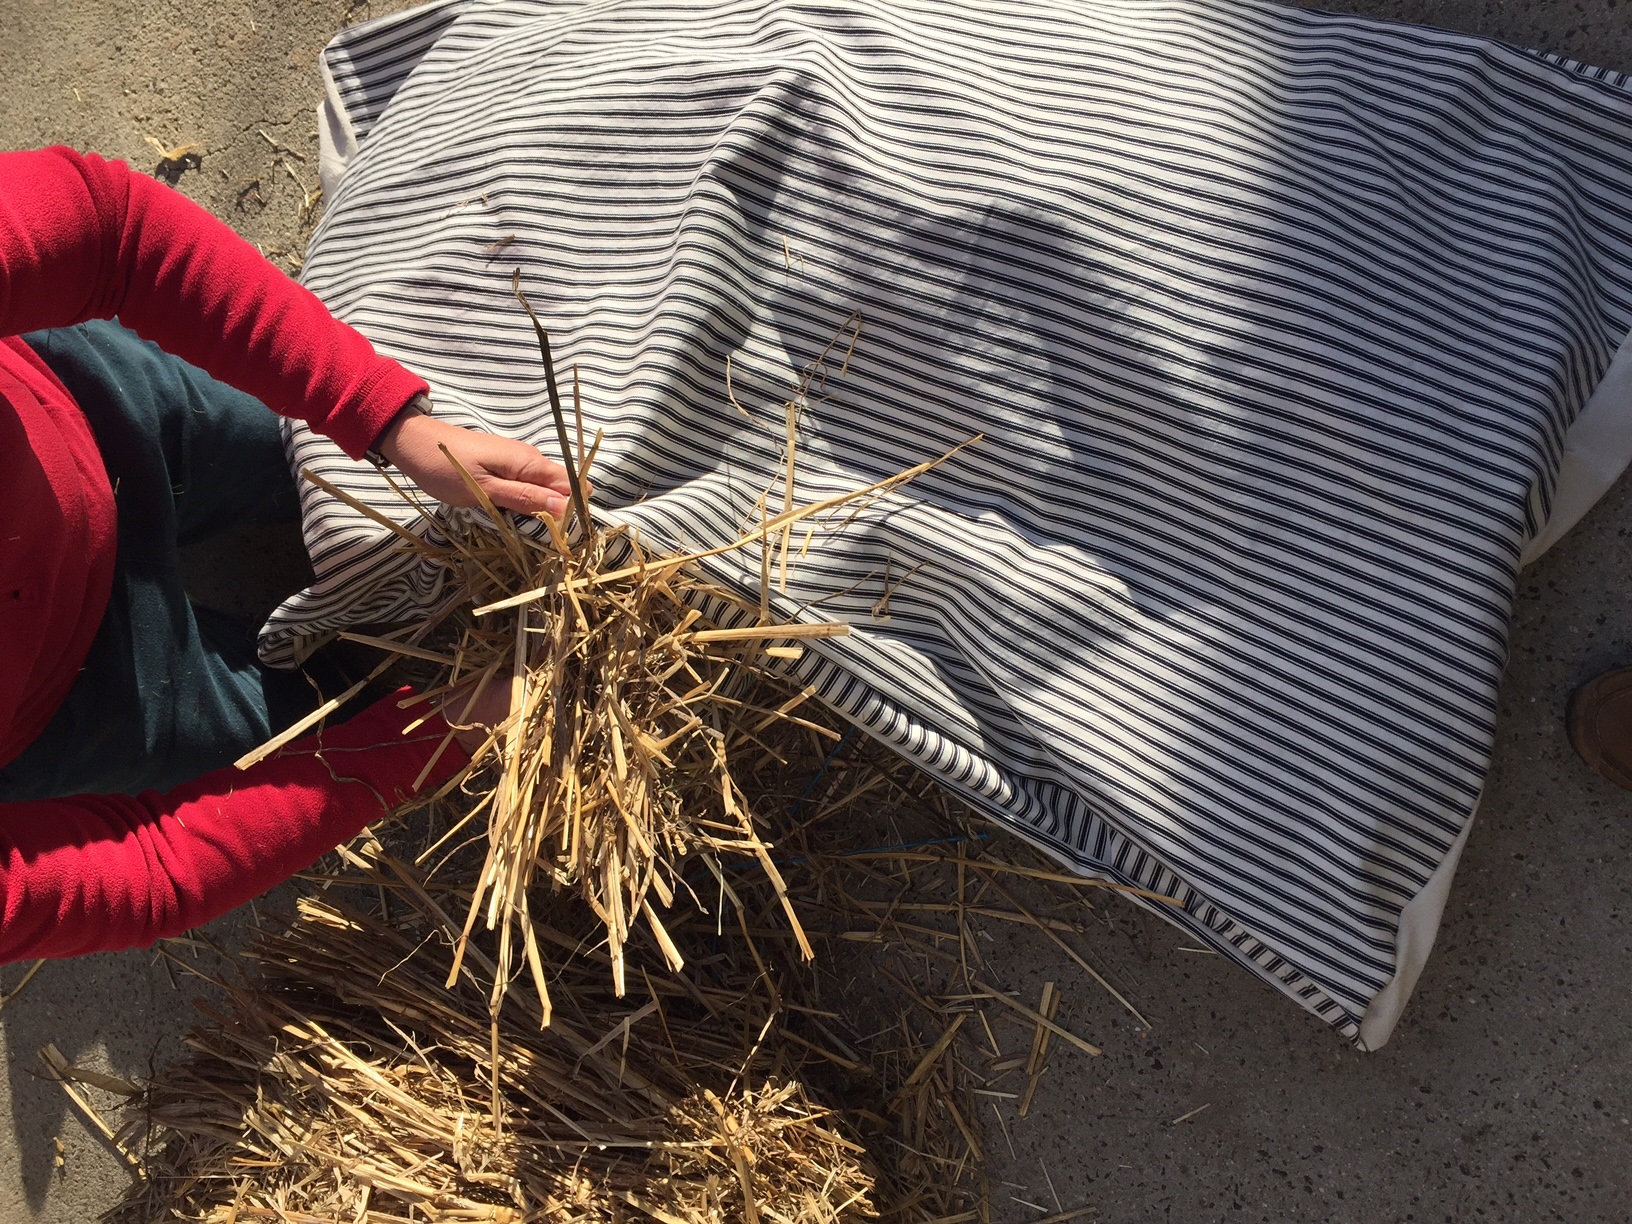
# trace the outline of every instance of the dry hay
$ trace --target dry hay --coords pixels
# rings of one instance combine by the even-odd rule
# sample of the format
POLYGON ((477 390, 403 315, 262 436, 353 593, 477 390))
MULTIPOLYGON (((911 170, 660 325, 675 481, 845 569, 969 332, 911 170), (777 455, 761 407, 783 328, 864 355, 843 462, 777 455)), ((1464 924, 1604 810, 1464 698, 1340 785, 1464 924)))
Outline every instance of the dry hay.
MULTIPOLYGON (((627 990, 624 949, 636 924, 644 920, 674 971, 684 962, 659 913, 673 906, 681 868, 691 854, 703 855, 717 872, 721 857, 752 856, 783 900, 783 912, 807 960, 812 954, 734 772, 739 754, 760 755, 772 730, 792 725, 839 737, 799 713, 812 691, 774 692, 777 666, 801 655, 801 642, 849 634, 849 624, 815 619, 780 621, 770 610, 773 585, 785 591, 793 529, 803 527, 806 549, 817 532, 851 522, 878 500, 964 448, 845 494, 795 507, 794 482, 799 417, 839 337, 805 371, 796 394, 785 404, 785 449, 779 464, 782 510, 769 513, 775 485, 758 500, 759 520, 722 546, 678 554, 654 555, 628 525, 605 526, 591 513, 585 489, 601 439, 586 448, 574 377, 574 432, 562 408, 546 334, 519 288, 519 272, 512 287, 536 329, 562 456, 573 490, 572 511, 562 525, 541 514, 526 532, 495 506, 449 453, 486 518, 435 513, 398 485, 429 530, 423 535, 408 531, 310 472, 307 478, 396 533, 407 548, 452 575, 453 594, 432 617, 389 636, 342 635, 399 657, 432 662, 442 671, 419 700, 449 701, 456 727, 491 685, 507 686, 509 713, 435 799, 461 788, 472 800, 466 820, 486 818, 488 847, 450 968, 450 985, 477 924, 499 936, 491 1006, 496 1010, 519 962, 526 961, 546 1026, 552 1016, 546 969, 530 912, 535 881, 581 898, 605 927, 616 994, 627 990), (708 558, 758 547, 762 586, 755 601, 708 580, 697 564, 708 558), (457 626, 447 649, 421 645, 446 619, 457 626)), ((310 728, 326 707, 239 762, 251 764, 310 728)), ((418 781, 422 782, 455 736, 451 730, 418 781)), ((846 325, 852 348, 861 323, 854 317, 846 325)))
POLYGON ((620 1219, 706 1224, 729 1220, 944 1222, 990 1219, 984 1162, 1022 1120, 1051 1057, 1097 1054, 1076 1032, 1054 982, 1033 1005, 1007 993, 993 928, 1049 941, 1093 975, 1080 949, 1090 884, 1056 874, 1011 840, 995 846, 934 788, 852 736, 835 753, 826 737, 788 731, 742 785, 770 821, 791 904, 819 955, 806 963, 782 913, 783 898, 751 864, 705 871, 670 928, 687 966, 673 974, 649 929, 628 945, 629 998, 612 992, 603 928, 573 897, 543 900, 536 918, 558 1004, 549 1029, 539 1030, 530 981, 517 981, 493 1022, 488 1004, 497 936, 478 932, 452 989, 443 989, 469 888, 423 877, 370 838, 346 852, 286 930, 266 936, 252 957, 256 970, 189 1040, 192 1056, 155 1079, 121 1140, 142 1152, 148 1176, 116 1218, 123 1224, 177 1220, 344 1224, 486 1220, 553 1224, 620 1219))
MULTIPOLYGON (((487 517, 442 516, 421 536, 325 485, 454 576, 454 593, 424 622, 379 636, 349 635, 386 653, 439 669, 422 698, 474 703, 488 685, 508 686, 510 713, 438 797, 470 798, 445 830, 399 862, 372 841, 252 955, 257 970, 191 1039, 192 1057, 155 1080, 122 1140, 142 1148, 149 1174, 119 1218, 348 1224, 656 1219, 671 1224, 763 1219, 813 1224, 869 1218, 947 1223, 990 1219, 981 1105, 1025 1117, 1052 1051, 1100 1052, 1070 1029, 1053 981, 1033 1005, 992 984, 1004 976, 982 951, 993 922, 1036 932, 1111 990, 1075 946, 1090 883, 1055 873, 1015 843, 998 856, 934 787, 840 726, 775 674, 806 640, 846 632, 834 622, 779 623, 770 612, 772 586, 785 588, 793 529, 840 525, 949 455, 839 498, 793 505, 798 414, 827 354, 813 363, 787 406, 780 511, 774 486, 761 497, 759 520, 721 549, 655 556, 631 530, 596 522, 583 494, 600 440, 571 439, 539 327, 560 443, 578 493, 569 523, 525 532, 477 493, 487 517), (762 577, 757 601, 709 583, 696 564, 712 554, 756 548, 762 577), (485 819, 475 862, 456 853, 462 831, 485 819), (455 855, 424 877, 420 869, 451 844, 455 855)), ((276 750, 354 694, 344 694, 243 762, 276 750)))
POLYGON ((869 1216, 871 1182, 857 1146, 808 1097, 803 1085, 761 1067, 738 990, 700 985, 693 994, 663 974, 643 983, 644 1002, 623 1002, 611 995, 602 964, 580 963, 556 981, 564 1001, 545 1031, 512 1005, 490 1024, 486 983, 465 968, 451 990, 441 984, 452 955, 440 906, 399 863, 396 874, 353 855, 358 877, 393 890, 389 919, 330 895, 305 898, 288 930, 261 938, 251 954, 259 972, 250 984, 227 987, 228 1005, 188 1039, 194 1054, 151 1086, 136 1123, 155 1132, 144 1185, 119 1216, 125 1220, 282 1221, 288 1224, 487 1221, 770 1221, 817 1224, 869 1216))

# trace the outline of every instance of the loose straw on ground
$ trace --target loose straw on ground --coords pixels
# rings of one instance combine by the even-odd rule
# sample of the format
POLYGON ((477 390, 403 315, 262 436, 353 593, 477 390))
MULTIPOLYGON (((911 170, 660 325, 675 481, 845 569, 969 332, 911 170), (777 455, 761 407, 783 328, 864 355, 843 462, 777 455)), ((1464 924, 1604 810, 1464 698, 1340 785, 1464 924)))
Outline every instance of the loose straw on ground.
POLYGON ((303 900, 287 931, 263 937, 252 953, 258 975, 247 985, 227 985, 228 1005, 189 1038, 191 1057, 153 1084, 134 1116, 148 1141, 148 1184, 136 1190, 113 1218, 135 1221, 345 1221, 349 1224, 532 1222, 600 1224, 643 1218, 674 1224, 760 1219, 788 1224, 829 1224, 872 1217, 872 1181, 861 1146, 835 1126, 835 1117, 764 1055, 744 1051, 744 1030, 764 1005, 729 1012, 741 990, 642 976, 650 997, 638 1006, 616 999, 597 961, 580 961, 564 973, 562 1009, 543 1031, 512 1005, 489 1023, 486 982, 465 972, 451 990, 442 984, 453 950, 439 936, 446 917, 405 866, 355 857, 371 886, 393 891, 392 920, 349 906, 337 890, 303 900), (490 1084, 501 1106, 490 1109, 490 1084))
MULTIPOLYGON (((471 1221, 714 1224, 750 1218, 734 1142, 740 1144, 756 1219, 834 1224, 878 1217, 892 1224, 984 1219, 986 1141, 976 1092, 1010 1109, 1043 1073, 1048 1040, 1075 1059, 1094 1047, 1058 1036, 1059 981, 1036 1009, 1007 997, 1000 966, 985 963, 988 924, 1017 936, 1045 929, 1070 944, 1077 929, 990 918, 980 876, 1034 858, 1020 843, 980 836, 902 763, 853 738, 836 754, 830 737, 780 723, 759 753, 739 756, 742 791, 766 813, 787 897, 819 957, 808 963, 781 912, 783 897, 754 864, 701 860, 681 879, 688 902, 665 924, 686 965, 674 973, 652 930, 636 928, 626 949, 628 1000, 613 993, 603 927, 577 897, 536 887, 529 909, 556 1004, 550 1028, 540 1031, 532 983, 522 978, 489 1015, 498 933, 473 932, 455 986, 443 988, 483 854, 453 862, 429 879, 371 837, 345 853, 286 930, 266 936, 252 958, 256 971, 190 1040, 188 1060, 163 1072, 131 1115, 145 1135, 148 1184, 134 1191, 119 1222, 466 1224, 471 1221), (1024 1067, 1028 1079, 1004 1092, 1003 1077, 1024 1067)), ((1003 873, 1028 889, 1011 900, 1050 913, 1080 905, 1085 884, 1003 873)), ((996 1113, 1004 1147, 1019 1115, 996 1113)), ((413 834, 423 844, 440 840, 439 825, 413 834)))

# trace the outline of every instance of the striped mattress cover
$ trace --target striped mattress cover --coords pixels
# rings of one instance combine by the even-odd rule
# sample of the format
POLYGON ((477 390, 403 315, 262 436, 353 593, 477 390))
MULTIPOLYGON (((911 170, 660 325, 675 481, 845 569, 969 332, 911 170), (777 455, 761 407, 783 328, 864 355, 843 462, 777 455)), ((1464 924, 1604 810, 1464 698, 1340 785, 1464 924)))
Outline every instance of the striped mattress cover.
MULTIPOLYGON (((1158 911, 1370 1049, 1387 1039, 1426 957, 1487 770, 1516 575, 1625 465, 1630 369, 1615 358, 1632 320, 1632 100, 1625 77, 1478 38, 1253 3, 1170 0, 696 0, 445 0, 346 31, 325 51, 324 168, 329 202, 302 276, 334 311, 427 378, 446 418, 553 445, 536 344, 508 289, 518 266, 563 362, 580 370, 588 423, 604 430, 597 499, 669 546, 720 542, 748 523, 777 466, 783 401, 853 310, 864 322, 848 373, 832 370, 802 420, 799 499, 867 485, 983 432, 985 440, 813 547, 794 567, 782 613, 812 602, 855 625, 853 636, 815 644, 796 671, 844 716, 1076 870, 1180 898, 1158 911)), ((436 600, 438 577, 407 562, 383 528, 306 487, 305 528, 318 580, 275 613, 262 635, 263 657, 285 664, 334 627, 406 617, 436 600)), ((302 427, 290 429, 291 459, 407 522, 381 476, 302 427)), ((758 586, 757 556, 715 562, 716 578, 758 586)))

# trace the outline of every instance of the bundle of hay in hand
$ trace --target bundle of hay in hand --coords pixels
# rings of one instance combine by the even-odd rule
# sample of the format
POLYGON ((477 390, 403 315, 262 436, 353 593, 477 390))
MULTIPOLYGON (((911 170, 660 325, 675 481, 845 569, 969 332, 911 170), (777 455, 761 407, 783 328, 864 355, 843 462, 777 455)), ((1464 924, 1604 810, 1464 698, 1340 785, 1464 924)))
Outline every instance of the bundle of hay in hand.
MULTIPOLYGON (((454 574, 455 595, 438 615, 390 637, 344 635, 399 656, 431 661, 444 671, 423 699, 452 701, 455 726, 493 684, 509 689, 509 713, 435 799, 461 787, 475 798, 466 820, 486 818, 489 849, 454 957, 450 985, 477 924, 499 934, 494 1009, 523 958, 530 971, 546 1026, 552 1013, 544 963, 529 911, 534 883, 580 896, 604 925, 617 995, 628 988, 623 951, 637 922, 646 922, 675 970, 684 962, 659 913, 674 902, 678 867, 692 854, 753 856, 784 900, 783 909, 807 959, 812 953, 732 770, 735 753, 763 753, 763 736, 772 724, 794 724, 837 739, 835 733, 798 713, 811 692, 785 692, 769 706, 751 700, 776 684, 776 663, 799 657, 803 641, 849 634, 848 624, 818 620, 782 623, 770 611, 773 567, 785 590, 790 541, 798 523, 814 529, 832 514, 852 518, 871 502, 939 464, 963 447, 861 489, 802 506, 793 506, 796 423, 809 385, 838 339, 814 362, 788 405, 782 511, 769 514, 770 489, 761 499, 762 519, 731 542, 701 551, 655 556, 628 526, 605 526, 592 515, 585 492, 600 438, 586 449, 574 378, 575 440, 562 405, 546 333, 519 287, 519 271, 511 287, 537 332, 561 454, 573 489, 572 510, 564 524, 542 516, 525 532, 464 475, 486 518, 437 516, 399 486, 433 531, 418 536, 317 477, 316 484, 397 533, 408 547, 454 574), (699 560, 759 546, 762 587, 755 601, 707 580, 696 567, 699 560), (444 651, 418 645, 449 616, 460 626, 457 641, 444 651)), ((308 728, 309 719, 245 759, 251 762, 308 728)), ((860 318, 846 325, 854 346, 860 318)))

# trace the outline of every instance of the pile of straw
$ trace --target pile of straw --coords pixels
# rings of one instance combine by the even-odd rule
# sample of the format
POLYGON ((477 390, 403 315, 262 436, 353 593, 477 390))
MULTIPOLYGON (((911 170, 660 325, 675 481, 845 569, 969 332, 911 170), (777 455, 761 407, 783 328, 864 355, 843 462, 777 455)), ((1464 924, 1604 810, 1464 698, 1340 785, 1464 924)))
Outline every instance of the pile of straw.
MULTIPOLYGON (((478 932, 452 989, 444 989, 470 887, 480 861, 452 863, 430 881, 371 839, 345 852, 286 930, 266 936, 252 955, 255 977, 226 987, 228 1001, 189 1039, 192 1055, 154 1080, 121 1139, 142 1154, 147 1176, 117 1217, 119 1224, 272 1220, 288 1224, 399 1224, 403 1221, 640 1221, 705 1224, 728 1220, 972 1222, 992 1218, 985 1164, 1023 1121, 1051 1061, 1098 1055, 1070 1021, 1069 992, 1048 981, 1033 1002, 1005 990, 1004 931, 1061 950, 1087 975, 1098 976, 1081 950, 1090 884, 1054 873, 1014 841, 995 842, 921 779, 852 736, 835 751, 826 738, 786 729, 763 759, 743 762, 742 786, 770 822, 790 901, 818 956, 805 962, 771 882, 749 863, 686 879, 705 904, 679 911, 670 927, 687 967, 672 974, 650 930, 638 931, 628 947, 630 998, 612 993, 604 930, 571 896, 543 902, 535 917, 558 1002, 549 1029, 538 1029, 532 983, 521 979, 504 998, 496 1024, 488 1013, 497 937, 478 932)), ((1055 1221, 1082 1216, 1056 1203, 1055 1221)))
POLYGON ((382 854, 383 861, 352 856, 361 880, 392 890, 389 917, 341 901, 342 887, 303 901, 287 931, 261 938, 251 954, 259 973, 249 985, 226 986, 229 1005, 189 1039, 194 1055, 153 1084, 135 1122, 152 1136, 145 1183, 121 1214, 127 1220, 427 1222, 617 1221, 643 1217, 690 1223, 762 1219, 811 1224, 870 1217, 871 1180, 858 1145, 841 1134, 829 1112, 812 1104, 803 1084, 764 1071, 739 989, 644 978, 645 1003, 627 1004, 611 996, 601 967, 582 962, 557 980, 566 1000, 543 1031, 510 1006, 489 1026, 486 982, 464 969, 452 990, 441 985, 452 951, 442 908, 409 869, 382 854))
MULTIPOLYGON (((1067 1026, 1062 993, 1049 981, 1035 1007, 992 984, 1003 976, 982 950, 992 922, 1036 932, 1111 990, 1073 944, 1088 883, 987 851, 987 836, 899 761, 882 757, 777 677, 806 641, 847 633, 843 623, 780 621, 770 613, 773 585, 785 590, 792 528, 848 519, 949 455, 845 496, 794 506, 796 421, 825 352, 787 405, 780 511, 767 488, 756 523, 718 549, 655 556, 631 529, 596 522, 585 495, 599 440, 571 439, 543 331, 535 319, 561 448, 576 494, 568 522, 516 523, 470 485, 487 518, 425 516, 433 530, 416 534, 325 485, 453 576, 453 594, 424 622, 381 635, 348 634, 399 659, 432 663, 439 672, 419 700, 452 703, 455 725, 494 684, 508 690, 508 714, 436 799, 467 800, 443 830, 400 860, 372 838, 348 851, 284 931, 266 934, 251 954, 256 970, 191 1038, 192 1057, 154 1082, 121 1141, 141 1147, 148 1175, 118 1218, 342 1224, 650 1220, 679 1224, 737 1220, 819 1224, 874 1218, 954 1224, 991 1218, 981 1103, 1009 1136, 1000 1101, 1026 1115, 1052 1052, 1100 1053, 1067 1026), (711 555, 758 548, 761 578, 757 600, 708 582, 697 564, 711 555), (459 833, 485 819, 478 856, 461 854, 459 833)), ((346 693, 242 762, 273 752, 351 696, 346 693)))

